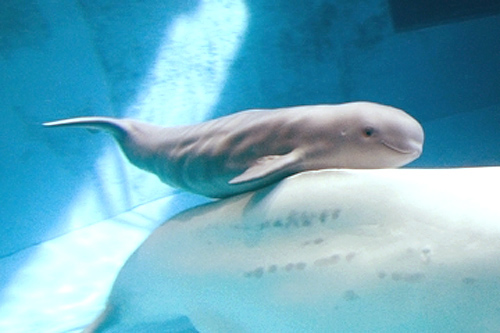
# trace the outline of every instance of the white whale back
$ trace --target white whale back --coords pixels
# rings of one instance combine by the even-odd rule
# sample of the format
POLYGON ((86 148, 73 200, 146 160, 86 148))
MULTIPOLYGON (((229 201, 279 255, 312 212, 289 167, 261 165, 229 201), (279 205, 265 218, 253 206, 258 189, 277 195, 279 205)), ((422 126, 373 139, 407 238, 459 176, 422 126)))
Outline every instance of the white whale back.
POLYGON ((500 167, 483 168, 428 170, 407 169, 387 170, 327 170, 302 173, 288 178, 274 186, 193 209, 180 214, 157 229, 131 257, 118 276, 109 301, 116 317, 110 316, 105 325, 130 328, 140 324, 167 321, 177 315, 187 315, 200 332, 367 332, 407 331, 412 332, 486 331, 492 327, 500 327, 497 302, 500 297, 500 208, 497 191, 500 185, 500 167))

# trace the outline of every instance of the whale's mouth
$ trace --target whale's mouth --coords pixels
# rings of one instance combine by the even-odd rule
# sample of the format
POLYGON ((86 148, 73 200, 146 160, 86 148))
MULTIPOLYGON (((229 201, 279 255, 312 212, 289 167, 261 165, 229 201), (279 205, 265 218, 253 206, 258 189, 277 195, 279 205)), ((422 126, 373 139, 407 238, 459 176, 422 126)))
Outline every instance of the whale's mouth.
POLYGON ((395 146, 387 142, 382 140, 381 143, 387 147, 402 154, 413 154, 418 153, 418 155, 420 155, 418 149, 414 149, 408 148, 410 149, 405 149, 398 147, 395 146))

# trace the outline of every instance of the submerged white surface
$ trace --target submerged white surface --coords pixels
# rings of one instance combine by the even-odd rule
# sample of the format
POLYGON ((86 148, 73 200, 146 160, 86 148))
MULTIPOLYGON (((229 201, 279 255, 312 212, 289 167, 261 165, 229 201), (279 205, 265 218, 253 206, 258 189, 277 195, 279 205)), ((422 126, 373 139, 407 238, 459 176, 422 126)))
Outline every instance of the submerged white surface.
POLYGON ((186 211, 155 230, 122 269, 112 292, 110 302, 119 321, 109 320, 116 332, 154 325, 181 315, 188 316, 200 332, 322 332, 328 331, 355 332, 409 332, 490 331, 500 326, 500 263, 500 207, 496 193, 500 185, 500 167, 460 169, 330 170, 303 173, 286 179, 275 186, 186 211))
MULTIPOLYGON (((184 212, 157 230, 140 252, 141 260, 133 259, 121 274, 140 291, 130 304, 136 309, 144 309, 157 318, 187 314, 202 332, 246 329, 250 331, 318 331, 327 325, 341 331, 408 332, 491 331, 500 326, 500 307, 497 303, 500 295, 500 208, 497 191, 500 185, 500 167, 462 169, 413 169, 358 171, 323 171, 306 173, 292 177, 272 187, 184 212), (158 298, 141 293, 142 288, 150 289, 158 298), (136 273, 145 271, 146 280, 141 281, 136 273), (166 309, 168 313, 158 313, 156 309, 166 309)), ((113 280, 127 258, 149 234, 150 230, 164 215, 167 198, 108 220, 72 232, 3 260, 2 270, 8 270, 24 257, 34 258, 13 277, 0 302, 0 332, 73 332, 88 324, 102 309, 113 280)), ((147 324, 151 317, 139 312, 131 324, 147 324)), ((126 308, 124 318, 133 318, 133 311, 126 308)))

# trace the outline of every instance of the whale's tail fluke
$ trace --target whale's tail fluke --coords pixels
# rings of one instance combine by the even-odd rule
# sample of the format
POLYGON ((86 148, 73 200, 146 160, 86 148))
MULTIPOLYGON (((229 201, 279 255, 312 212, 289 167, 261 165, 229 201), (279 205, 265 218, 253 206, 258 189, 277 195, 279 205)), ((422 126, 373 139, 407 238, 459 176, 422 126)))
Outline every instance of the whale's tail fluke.
POLYGON ((105 131, 111 133, 115 137, 119 137, 124 136, 127 132, 126 124, 127 126, 126 120, 107 117, 80 117, 76 118, 73 118, 43 123, 43 126, 50 127, 82 127, 92 131, 97 130, 105 131))

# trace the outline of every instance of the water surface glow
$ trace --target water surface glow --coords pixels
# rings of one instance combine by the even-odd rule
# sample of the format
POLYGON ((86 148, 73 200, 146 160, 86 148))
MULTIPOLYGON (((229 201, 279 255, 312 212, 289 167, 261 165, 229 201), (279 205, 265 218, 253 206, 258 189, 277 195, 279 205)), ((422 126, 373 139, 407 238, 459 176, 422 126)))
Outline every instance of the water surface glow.
MULTIPOLYGON (((0 308, 0 330, 7 332, 60 332, 78 328, 91 321, 101 309, 117 272, 129 255, 147 236, 150 230, 163 221, 169 210, 170 198, 161 199, 173 193, 155 177, 130 165, 111 139, 103 154, 96 159, 95 169, 87 182, 82 184, 70 207, 58 207, 62 215, 61 220, 70 225, 71 232, 63 236, 22 251, 3 261, 7 264, 29 257, 24 267, 18 270, 7 287, 0 308), (89 226, 89 222, 101 216, 116 216, 89 226)), ((208 118, 223 88, 229 69, 242 41, 247 25, 247 12, 243 1, 234 0, 210 1, 200 1, 197 9, 187 14, 179 15, 172 23, 165 27, 164 38, 156 54, 156 58, 141 85, 141 89, 134 103, 125 110, 125 117, 131 117, 167 126, 200 122, 208 118)))

